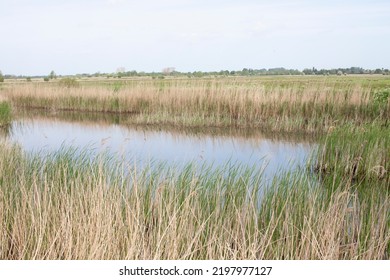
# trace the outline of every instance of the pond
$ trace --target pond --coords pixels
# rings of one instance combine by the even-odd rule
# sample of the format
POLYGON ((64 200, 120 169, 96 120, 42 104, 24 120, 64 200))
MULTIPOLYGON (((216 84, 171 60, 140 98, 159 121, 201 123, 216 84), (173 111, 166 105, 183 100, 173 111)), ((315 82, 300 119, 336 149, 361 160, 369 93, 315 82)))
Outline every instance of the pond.
POLYGON ((136 163, 139 168, 152 162, 167 163, 171 165, 183 166, 189 163, 194 163, 200 166, 204 164, 209 165, 214 168, 226 166, 226 164, 256 167, 262 170, 266 179, 271 180, 276 173, 284 171, 292 171, 298 168, 306 168, 308 159, 317 148, 317 144, 313 139, 305 137, 266 134, 255 130, 225 129, 180 129, 169 127, 149 127, 123 125, 114 120, 89 117, 90 118, 76 118, 62 117, 55 115, 23 115, 17 117, 11 126, 7 138, 18 144, 27 152, 38 152, 43 155, 47 152, 54 152, 67 147, 81 149, 87 149, 92 158, 103 151, 114 157, 136 163))

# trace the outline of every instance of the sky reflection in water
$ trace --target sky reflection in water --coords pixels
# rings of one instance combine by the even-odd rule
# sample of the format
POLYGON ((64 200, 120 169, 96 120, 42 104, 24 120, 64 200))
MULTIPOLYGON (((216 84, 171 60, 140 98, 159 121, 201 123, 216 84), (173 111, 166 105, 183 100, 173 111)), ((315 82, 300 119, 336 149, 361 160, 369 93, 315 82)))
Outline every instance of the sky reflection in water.
POLYGON ((107 124, 75 122, 68 122, 56 119, 34 118, 15 121, 12 125, 11 133, 9 137, 13 141, 19 143, 23 149, 29 152, 52 152, 68 146, 82 149, 87 147, 91 152, 91 156, 107 150, 111 155, 122 157, 132 161, 136 160, 141 166, 148 163, 152 160, 158 162, 165 162, 181 166, 191 162, 195 162, 200 165, 204 163, 211 164, 215 167, 224 166, 227 162, 260 167, 268 164, 264 170, 264 176, 269 179, 277 172, 284 171, 306 166, 307 159, 317 145, 308 141, 292 141, 268 139, 260 135, 247 137, 234 135, 221 135, 181 133, 177 131, 143 129, 113 124, 107 124))

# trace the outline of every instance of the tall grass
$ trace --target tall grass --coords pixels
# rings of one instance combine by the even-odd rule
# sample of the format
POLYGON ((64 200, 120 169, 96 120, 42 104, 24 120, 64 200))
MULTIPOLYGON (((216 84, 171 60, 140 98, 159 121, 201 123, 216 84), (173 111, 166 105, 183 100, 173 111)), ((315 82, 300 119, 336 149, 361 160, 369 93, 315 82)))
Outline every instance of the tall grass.
POLYGON ((0 127, 3 127, 11 123, 11 107, 9 103, 5 101, 2 101, 0 97, 0 127))
POLYGON ((312 80, 288 80, 278 83, 258 79, 170 80, 159 81, 141 80, 124 82, 120 84, 100 82, 90 83, 82 83, 77 87, 64 86, 60 83, 30 83, 9 85, 1 93, 17 106, 31 108, 43 108, 51 110, 72 110, 81 111, 127 113, 125 122, 140 124, 168 124, 182 126, 228 126, 257 127, 277 131, 306 131, 313 132, 326 131, 331 127, 349 123, 357 124, 368 123, 374 120, 382 122, 390 118, 390 103, 387 98, 380 107, 375 101, 376 96, 369 85, 364 86, 355 80, 342 82, 325 78, 312 80))
POLYGON ((165 166, 151 166, 140 171, 134 166, 105 157, 93 160, 89 159, 87 151, 65 150, 43 157, 23 153, 18 147, 5 143, 0 143, 0 259, 384 259, 389 258, 389 215, 390 203, 389 194, 374 188, 370 196, 361 196, 357 190, 341 188, 330 191, 302 174, 287 174, 274 181, 270 190, 263 187, 259 176, 252 169, 233 167, 229 173, 205 167, 200 170, 190 165, 181 171, 165 166))
POLYGON ((382 126, 374 124, 358 127, 350 125, 344 126, 337 128, 324 137, 322 148, 319 154, 318 169, 325 177, 329 176, 340 179, 347 179, 350 184, 358 184, 375 186, 379 184, 390 186, 390 127, 386 125, 382 126))

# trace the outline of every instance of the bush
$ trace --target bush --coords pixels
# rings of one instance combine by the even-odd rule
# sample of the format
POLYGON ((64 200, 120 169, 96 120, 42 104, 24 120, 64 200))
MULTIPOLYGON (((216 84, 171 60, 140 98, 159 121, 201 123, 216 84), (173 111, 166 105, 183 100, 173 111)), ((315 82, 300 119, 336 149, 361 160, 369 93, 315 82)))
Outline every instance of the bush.
POLYGON ((64 78, 59 81, 59 85, 62 87, 71 88, 79 87, 80 84, 79 83, 76 79, 72 78, 64 78))
POLYGON ((44 81, 47 82, 49 81, 49 78, 48 77, 44 77, 44 81))

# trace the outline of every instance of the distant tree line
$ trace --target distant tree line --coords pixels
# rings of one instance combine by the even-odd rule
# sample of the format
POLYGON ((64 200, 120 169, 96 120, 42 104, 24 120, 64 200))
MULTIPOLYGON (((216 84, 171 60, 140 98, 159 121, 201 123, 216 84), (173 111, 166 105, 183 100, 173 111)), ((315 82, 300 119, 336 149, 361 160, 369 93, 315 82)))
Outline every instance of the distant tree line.
MULTIPOLYGON (((114 73, 105 73, 97 72, 93 74, 84 73, 69 76, 80 78, 87 78, 98 77, 111 78, 134 77, 143 77, 148 76, 154 79, 164 79, 166 76, 195 78, 211 76, 255 76, 278 75, 346 75, 373 74, 390 75, 390 70, 382 68, 380 69, 366 69, 359 67, 325 69, 307 68, 301 71, 296 69, 287 69, 282 67, 278 68, 260 69, 243 68, 242 70, 235 70, 205 71, 183 72, 178 71, 171 67, 169 68, 165 68, 160 72, 138 72, 134 70, 130 71, 125 71, 123 67, 118 71, 114 73)), ((0 70, 0 82, 4 81, 4 79, 17 78, 42 78, 47 81, 63 76, 57 75, 52 71, 47 75, 43 76, 3 75, 0 70)))
POLYGON ((317 69, 313 67, 312 69, 304 69, 302 72, 306 75, 336 75, 365 74, 378 74, 389 75, 390 73, 389 69, 380 68, 374 70, 370 69, 364 69, 360 67, 341 68, 333 69, 323 69, 317 70, 317 69))
POLYGON ((138 72, 134 70, 112 73, 105 73, 85 74, 87 73, 75 75, 81 77, 105 77, 109 78, 114 77, 118 78, 127 77, 140 77, 149 76, 153 78, 163 78, 167 76, 174 76, 178 77, 182 76, 193 77, 222 76, 254 76, 277 75, 338 75, 361 74, 377 74, 390 75, 389 69, 364 69, 360 67, 341 68, 329 69, 322 69, 318 70, 314 67, 310 69, 305 69, 301 71, 296 69, 288 69, 281 67, 280 68, 258 69, 244 68, 241 70, 231 70, 209 71, 182 72, 170 69, 168 72, 167 67, 160 72, 138 72))
POLYGON ((178 77, 182 76, 193 77, 222 76, 254 76, 277 75, 332 75, 367 74, 377 74, 390 75, 390 69, 366 69, 358 67, 327 69, 322 69, 318 70, 314 67, 310 69, 305 69, 301 71, 296 69, 287 69, 282 67, 278 68, 260 69, 243 68, 242 70, 231 70, 209 71, 179 72, 172 67, 170 68, 165 68, 160 72, 138 72, 134 70, 112 73, 102 73, 98 72, 93 74, 88 74, 86 73, 75 75, 79 77, 105 77, 109 78, 114 77, 114 78, 131 77, 140 77, 149 76, 153 78, 163 78, 167 76, 174 76, 178 77))

